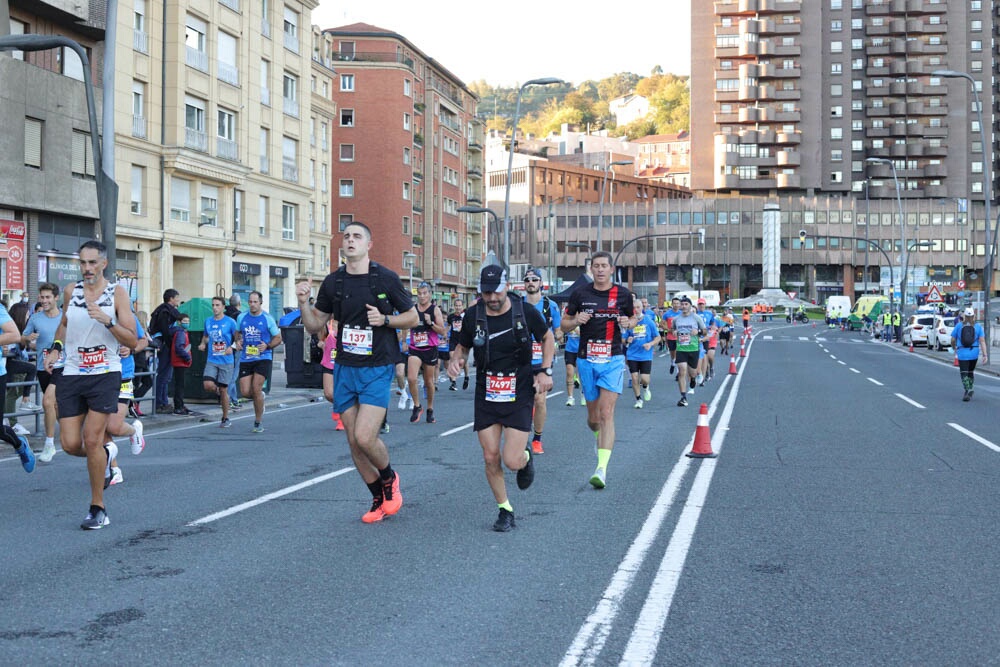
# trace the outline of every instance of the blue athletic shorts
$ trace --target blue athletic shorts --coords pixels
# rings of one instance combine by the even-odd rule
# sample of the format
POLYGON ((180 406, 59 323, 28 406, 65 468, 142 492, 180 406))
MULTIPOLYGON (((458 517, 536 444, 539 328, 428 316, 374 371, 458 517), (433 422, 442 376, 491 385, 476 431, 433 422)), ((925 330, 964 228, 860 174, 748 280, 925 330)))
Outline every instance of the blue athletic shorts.
POLYGON ((602 388, 619 394, 622 392, 623 380, 626 368, 624 355, 612 356, 608 362, 602 363, 594 363, 587 359, 577 359, 577 370, 580 380, 582 391, 587 401, 593 401, 597 399, 602 388))
POLYGON ((389 404, 394 368, 393 364, 371 367, 355 367, 337 363, 333 368, 334 388, 334 412, 341 413, 357 404, 370 405, 387 409, 389 404))

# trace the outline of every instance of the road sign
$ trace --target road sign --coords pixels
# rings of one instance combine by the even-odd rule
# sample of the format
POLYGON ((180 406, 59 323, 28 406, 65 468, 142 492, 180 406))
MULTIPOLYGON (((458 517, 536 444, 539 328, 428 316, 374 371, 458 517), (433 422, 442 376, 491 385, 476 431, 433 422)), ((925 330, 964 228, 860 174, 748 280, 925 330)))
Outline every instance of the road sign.
POLYGON ((956 286, 959 290, 963 290, 965 288, 966 284, 964 280, 959 280, 955 282, 956 286))
POLYGON ((937 285, 932 285, 929 290, 925 300, 928 303, 943 303, 944 300, 937 285))

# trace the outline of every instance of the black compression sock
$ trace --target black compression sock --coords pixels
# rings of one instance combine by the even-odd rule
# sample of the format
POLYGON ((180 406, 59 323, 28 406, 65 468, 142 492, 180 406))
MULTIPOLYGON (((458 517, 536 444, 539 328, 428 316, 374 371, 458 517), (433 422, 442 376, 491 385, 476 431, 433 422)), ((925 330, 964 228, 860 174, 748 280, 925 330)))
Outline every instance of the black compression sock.
POLYGON ((392 470, 391 465, 387 465, 385 469, 380 469, 379 471, 381 482, 385 483, 389 482, 393 479, 394 475, 394 471, 392 470))
POLYGON ((373 498, 381 498, 383 495, 383 486, 381 480, 377 480, 366 484, 372 494, 373 498))

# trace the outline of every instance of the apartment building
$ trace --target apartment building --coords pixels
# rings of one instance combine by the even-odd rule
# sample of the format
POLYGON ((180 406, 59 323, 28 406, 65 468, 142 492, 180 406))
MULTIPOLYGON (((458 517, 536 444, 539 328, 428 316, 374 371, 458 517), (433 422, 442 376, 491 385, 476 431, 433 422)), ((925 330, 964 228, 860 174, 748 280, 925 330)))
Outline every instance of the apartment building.
POLYGON ((927 231, 919 228, 955 208, 964 224, 937 228, 934 243, 954 249, 941 262, 965 269, 983 269, 986 247, 972 237, 985 231, 983 174, 985 162, 995 156, 994 97, 995 30, 992 3, 975 0, 720 0, 692 4, 692 109, 698 109, 691 122, 692 188, 709 196, 839 196, 847 198, 858 222, 873 200, 895 200, 897 179, 904 205, 905 231, 898 216, 868 230, 885 240, 913 239, 927 231), (935 74, 944 69, 969 73, 982 97, 985 141, 981 139, 976 105, 968 80, 935 74), (971 248, 967 255, 956 250, 962 245, 971 248))
POLYGON ((353 219, 365 222, 376 233, 372 257, 407 278, 431 283, 436 298, 446 301, 454 294, 472 292, 476 284, 483 251, 481 223, 467 220, 456 211, 462 205, 481 205, 483 200, 483 125, 476 118, 477 99, 458 78, 400 34, 368 24, 359 23, 323 30, 333 41, 332 62, 337 73, 333 97, 338 109, 336 160, 332 163, 334 197, 332 217, 340 230, 353 219))
POLYGON ((677 133, 654 135, 638 138, 633 142, 638 148, 638 176, 659 182, 669 183, 686 187, 690 187, 691 165, 690 155, 691 147, 690 137, 687 131, 677 133))
POLYGON ((84 83, 85 76, 95 85, 99 119, 101 107, 100 84, 105 24, 103 2, 75 3, 39 0, 13 3, 10 12, 11 34, 61 35, 79 42, 88 54, 89 67, 85 67, 75 52, 67 48, 30 52, 13 51, 0 54, 0 256, 0 294, 10 302, 19 300, 24 291, 35 297, 38 280, 50 280, 62 285, 80 278, 79 266, 74 257, 81 243, 95 237, 99 231, 94 158, 84 83))
POLYGON ((133 296, 144 309, 158 304, 164 288, 178 288, 183 299, 218 294, 263 292, 265 310, 277 315, 295 302, 292 284, 296 276, 309 274, 310 221, 318 220, 323 194, 317 180, 323 159, 313 131, 322 118, 333 119, 332 100, 318 100, 311 87, 331 84, 333 72, 313 61, 310 19, 316 0, 183 0, 169 3, 123 0, 118 5, 116 112, 116 179, 120 187, 117 240, 119 271, 134 274, 133 296))

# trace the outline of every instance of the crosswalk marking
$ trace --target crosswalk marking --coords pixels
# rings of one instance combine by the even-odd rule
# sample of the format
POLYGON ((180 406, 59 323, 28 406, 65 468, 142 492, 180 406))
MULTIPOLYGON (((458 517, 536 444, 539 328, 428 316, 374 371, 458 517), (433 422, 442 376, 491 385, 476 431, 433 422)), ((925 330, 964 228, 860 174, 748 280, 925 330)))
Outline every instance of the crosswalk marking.
POLYGON ((800 336, 798 339, 800 341, 808 341, 811 340, 807 337, 800 336))

